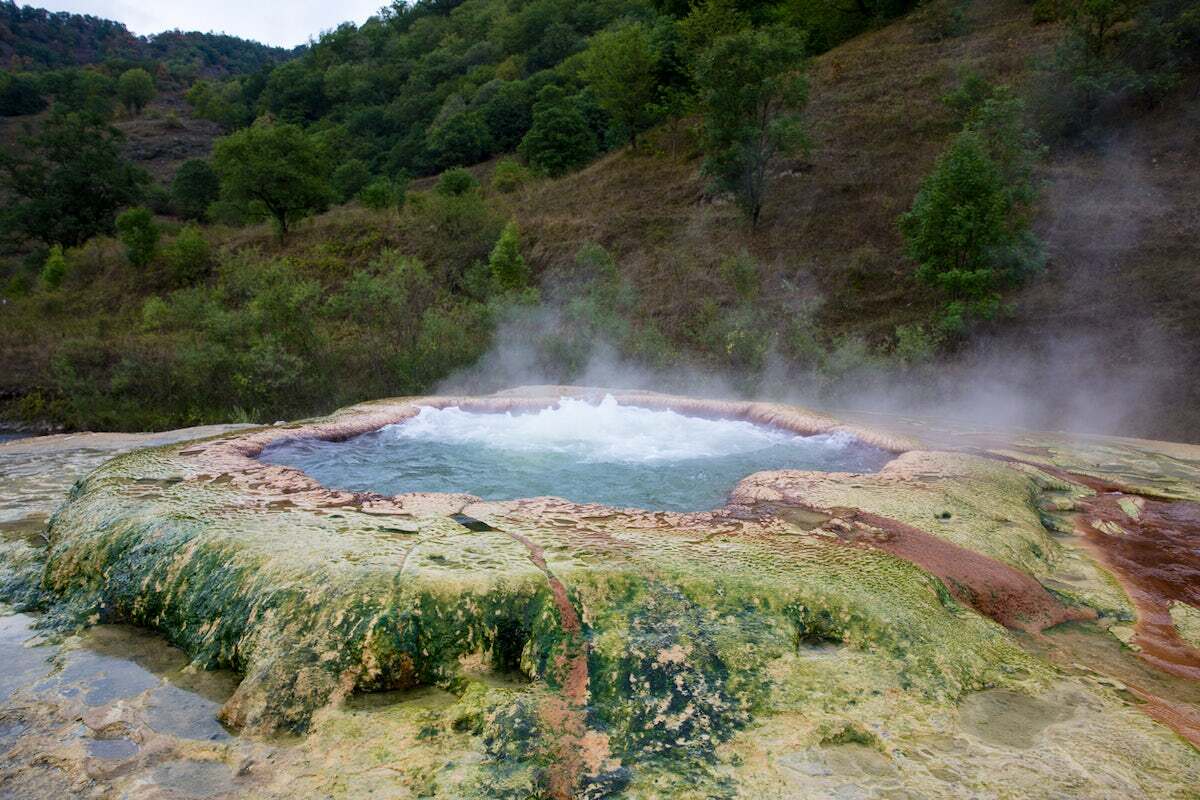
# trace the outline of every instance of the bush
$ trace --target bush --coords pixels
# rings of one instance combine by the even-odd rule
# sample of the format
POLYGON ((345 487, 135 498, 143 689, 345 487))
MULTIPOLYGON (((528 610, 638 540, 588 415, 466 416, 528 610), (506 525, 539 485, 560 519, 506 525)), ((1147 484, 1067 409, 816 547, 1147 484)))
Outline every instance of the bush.
POLYGON ((154 259, 160 234, 159 230, 150 211, 146 208, 138 207, 127 210, 117 217, 116 224, 119 239, 125 246, 129 262, 136 267, 145 267, 154 259))
POLYGON ((5 117, 20 116, 38 113, 47 107, 47 103, 40 90, 35 79, 31 76, 19 73, 0 73, 0 116, 5 117))
POLYGON ((414 195, 403 220, 411 229, 415 246, 413 252, 429 264, 439 266, 444 272, 439 276, 444 282, 461 286, 465 271, 476 261, 486 261, 504 226, 504 221, 489 205, 480 191, 469 191, 460 195, 449 195, 433 191, 414 195))
POLYGON ((505 158, 496 163, 491 178, 491 188, 502 193, 511 193, 527 183, 532 177, 530 170, 514 158, 505 158))
POLYGON ((331 181, 336 196, 339 202, 344 203, 354 198, 367 186, 371 179, 370 171, 365 163, 358 159, 353 159, 341 164, 333 173, 331 181))
POLYGON ((461 167, 456 167, 443 173, 436 186, 436 191, 443 196, 461 196, 480 187, 479 182, 469 170, 461 167))
POLYGON ((509 222, 505 227, 490 255, 488 263, 492 284, 500 293, 524 289, 530 282, 530 270, 519 250, 519 233, 515 222, 509 222))
POLYGON ((50 250, 41 273, 41 281, 47 288, 56 289, 61 286, 68 269, 68 265, 61 245, 54 245, 50 250))
POLYGON ((191 159, 182 164, 176 174, 171 187, 172 200, 178 213, 186 219, 197 220, 205 219, 209 206, 218 199, 220 191, 220 179, 207 160, 201 159, 191 159))
POLYGON ((435 161, 437 167, 444 168, 459 164, 475 164, 487 158, 491 151, 492 141, 488 128, 481 114, 477 112, 465 112, 453 116, 444 123, 429 130, 427 134, 427 146, 435 161))
POLYGON ((928 333, 924 327, 918 324, 901 325, 896 328, 896 343, 893 353, 894 357, 905 366, 914 366, 931 360, 936 350, 937 343, 936 338, 928 333))
POLYGON ((162 248, 162 256, 170 283, 176 286, 185 286, 193 284, 207 275, 211 265, 211 254, 210 247, 200 228, 194 225, 187 225, 169 242, 162 248))
POLYGON ((358 199, 365 207, 377 210, 383 210, 391 208, 398 208, 404 205, 408 183, 406 179, 396 180, 381 177, 373 180, 365 186, 359 194, 358 199))
POLYGON ((117 94, 120 101, 130 112, 140 114, 146 105, 154 97, 156 92, 153 77, 145 69, 135 68, 125 71, 119 78, 117 84, 117 94))

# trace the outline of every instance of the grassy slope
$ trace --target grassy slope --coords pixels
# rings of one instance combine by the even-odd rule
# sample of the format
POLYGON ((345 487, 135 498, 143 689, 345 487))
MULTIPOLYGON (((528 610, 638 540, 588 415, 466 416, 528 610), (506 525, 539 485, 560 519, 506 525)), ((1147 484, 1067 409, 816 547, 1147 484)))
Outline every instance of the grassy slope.
MULTIPOLYGON (((536 256, 543 267, 570 257, 578 243, 591 238, 611 248, 642 291, 644 313, 666 323, 683 323, 705 297, 730 293, 714 268, 723 256, 744 248, 768 267, 772 298, 819 308, 820 327, 831 336, 853 332, 886 349, 897 325, 927 320, 938 300, 913 279, 914 265, 904 258, 896 221, 958 126, 940 100, 966 68, 1024 91, 1038 78, 1035 63, 1051 54, 1062 33, 1055 25, 1033 25, 1029 5, 1015 0, 971 4, 967 34, 938 42, 925 41, 922 11, 847 43, 812 61, 809 117, 813 149, 807 160, 786 166, 777 181, 757 234, 740 222, 734 208, 707 200, 696 157, 665 158, 619 152, 582 172, 531 191, 519 205, 519 215, 536 242, 536 256)), ((1039 170, 1044 192, 1035 224, 1048 249, 1047 271, 1011 298, 1013 315, 982 332, 974 346, 954 360, 970 377, 1008 363, 1012 372, 1001 378, 1017 396, 1043 395, 1044 415, 1023 420, 1029 425, 1055 425, 1064 414, 1082 429, 1111 427, 1134 435, 1196 440, 1200 427, 1200 270, 1196 270, 1195 235, 1200 226, 1200 173, 1188 167, 1200 162, 1198 87, 1183 86, 1172 102, 1113 130, 1109 143, 1098 149, 1057 148, 1039 170)), ((669 135, 659 144, 671 151, 669 135)))
POLYGON ((959 70, 969 67, 996 81, 1019 83, 1028 77, 1028 60, 1052 47, 1058 33, 1051 27, 1033 27, 1025 3, 1007 1, 972 4, 969 34, 937 43, 923 43, 920 13, 845 44, 814 60, 811 69, 811 101, 808 111, 812 149, 808 158, 785 166, 773 187, 758 232, 750 231, 731 205, 708 200, 697 158, 670 159, 670 136, 660 143, 667 158, 621 152, 608 157, 584 171, 530 192, 519 206, 519 216, 537 243, 536 257, 545 264, 570 257, 579 242, 592 239, 615 251, 658 315, 683 314, 704 296, 723 290, 714 270, 721 257, 744 249, 769 268, 773 278, 799 299, 823 299, 822 320, 827 331, 863 333, 877 342, 891 335, 896 325, 920 319, 930 312, 932 298, 911 280, 912 266, 903 259, 895 219, 908 207, 920 181, 957 126, 939 98, 955 85, 959 70))
MULTIPOLYGON (((757 233, 750 231, 730 204, 708 197, 686 124, 661 130, 642 153, 614 152, 577 174, 532 185, 516 195, 495 198, 521 221, 527 256, 542 274, 569 262, 583 242, 598 242, 613 251, 622 270, 639 290, 640 312, 672 336, 686 329, 705 299, 734 304, 733 290, 716 268, 722 258, 745 249, 765 268, 766 295, 785 308, 815 308, 824 334, 859 333, 877 346, 887 347, 897 325, 927 319, 938 301, 912 279, 913 265, 903 258, 895 221, 957 126, 939 100, 968 66, 994 81, 1026 86, 1035 74, 1030 64, 1051 51, 1061 33, 1055 26, 1033 26, 1027 4, 1015 0, 971 4, 967 34, 939 42, 926 42, 921 12, 845 44, 812 61, 811 155, 784 166, 757 233)), ((1002 346, 1067 336, 1088 341, 1087 353, 1073 352, 1081 363, 1099 351, 1121 376, 1152 361, 1181 375, 1164 383, 1169 390, 1145 401, 1154 407, 1119 421, 1127 433, 1193 439, 1200 427, 1196 404, 1200 344, 1200 272, 1194 268, 1200 175, 1185 167, 1200 161, 1195 87, 1187 87, 1180 102, 1130 123, 1105 150, 1059 150, 1042 168, 1047 187, 1037 223, 1052 256, 1045 275, 1014 297, 1016 314, 986 334, 1002 346)), ((298 257, 325 283, 344 276, 321 275, 322 252, 334 247, 349 266, 361 265, 384 245, 438 264, 448 253, 407 236, 389 217, 351 208, 335 210, 302 226, 284 247, 277 244, 265 226, 211 234, 220 246, 298 257)), ((9 339, 4 348, 11 387, 46 368, 48 342, 69 332, 119 336, 141 307, 134 287, 109 284, 46 313, 63 324, 9 339)), ((162 180, 185 155, 155 146, 179 135, 159 119, 129 122, 136 153, 153 160, 146 165, 162 180)), ((1045 374, 1045 381, 1082 381, 1087 365, 1065 375, 1045 374)), ((189 140, 206 134, 183 115, 189 140)))

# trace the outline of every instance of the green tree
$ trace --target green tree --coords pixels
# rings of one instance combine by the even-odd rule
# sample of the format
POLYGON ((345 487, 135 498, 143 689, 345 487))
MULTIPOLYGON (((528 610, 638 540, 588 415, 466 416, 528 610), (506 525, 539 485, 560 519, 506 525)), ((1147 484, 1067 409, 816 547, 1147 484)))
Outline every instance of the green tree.
POLYGON ((949 150, 939 158, 932 172, 923 182, 911 210, 900 219, 907 254, 919 264, 917 278, 940 289, 949 300, 944 313, 944 329, 950 321, 948 333, 961 332, 967 318, 974 316, 990 318, 999 307, 999 289, 1020 277, 1033 264, 1039 263, 1040 248, 1030 232, 1028 215, 1023 213, 1018 196, 990 152, 984 135, 970 127, 957 136, 949 150))
POLYGON ((1145 5, 1144 0, 1067 0, 1067 15, 1074 33, 1084 44, 1088 55, 1094 59, 1102 59, 1108 54, 1110 43, 1114 39, 1119 26, 1131 20, 1139 7, 1145 5))
POLYGON ((147 266, 155 257, 160 236, 160 232, 151 212, 147 208, 137 207, 122 212, 116 219, 116 229, 121 242, 125 245, 128 259, 133 266, 140 268, 147 266))
POLYGON ((732 193, 752 224, 757 226, 768 187, 769 172, 778 158, 801 150, 805 143, 800 112, 807 100, 807 84, 803 75, 804 37, 793 30, 779 28, 766 30, 744 30, 719 39, 700 60, 697 72, 698 94, 703 117, 706 158, 703 171, 712 178, 717 189, 732 193))
POLYGON ((464 112, 452 116, 442 124, 430 129, 427 135, 428 148, 434 156, 437 167, 442 169, 459 164, 475 164, 485 159, 489 155, 492 145, 491 137, 486 124, 481 114, 477 112, 464 112))
POLYGON ((53 245, 50 250, 43 267, 41 274, 41 279, 45 286, 51 289, 57 289, 61 284, 68 270, 68 265, 61 245, 53 245))
POLYGON ((519 232, 515 222, 510 221, 504 228, 491 253, 488 262, 492 285, 500 292, 519 290, 528 286, 531 277, 529 268, 519 251, 519 232))
POLYGON ((515 158, 504 158, 497 162, 493 170, 490 183, 492 189, 502 193, 512 193, 529 181, 531 177, 529 170, 515 158))
POLYGON ((719 39, 745 29, 749 27, 750 21, 738 8, 736 0, 704 0, 693 5, 686 17, 679 21, 678 27, 690 61, 696 61, 719 39))
POLYGON ((597 154, 597 144, 595 135, 577 104, 557 86, 549 85, 541 90, 534 108, 532 127, 522 140, 519 150, 521 154, 532 167, 553 176, 562 175, 587 163, 597 154))
POLYGON ((656 99, 658 87, 656 77, 658 58, 652 43, 650 33, 644 24, 632 23, 613 30, 604 31, 593 36, 586 52, 582 77, 590 87, 600 107, 608 114, 619 131, 636 148, 638 134, 654 123, 658 117, 656 99))
POLYGON ((0 209, 0 231, 10 238, 39 240, 47 244, 78 245, 95 234, 111 232, 117 209, 139 201, 149 176, 123 159, 120 150, 122 134, 94 116, 71 113, 51 115, 38 134, 23 138, 20 149, 0 150, 0 194, 8 198, 0 209))
POLYGON ((470 171, 462 167, 456 167, 443 173, 435 187, 436 192, 445 196, 461 196, 479 188, 481 184, 470 171))
POLYGON ((356 197, 370 181, 371 175, 366 163, 359 159, 353 159, 344 162, 335 169, 332 176, 332 185, 338 201, 344 203, 356 197))
POLYGON ((154 79, 145 69, 135 68, 124 71, 118 79, 117 88, 118 99, 131 113, 140 114, 148 103, 152 100, 156 93, 154 79))
POLYGON ((19 73, 0 73, 0 116, 6 117, 33 114, 42 111, 47 104, 35 79, 30 75, 19 73))
POLYGON ((517 146, 532 124, 532 102, 531 90, 525 81, 493 81, 494 86, 486 85, 479 90, 482 96, 480 111, 487 126, 496 152, 509 152, 517 146))
POLYGON ((391 179, 384 177, 375 178, 362 189, 358 196, 359 201, 368 208, 379 210, 402 207, 405 203, 408 184, 408 175, 402 175, 396 179, 391 179))
POLYGON ((208 207, 219 198, 220 190, 220 180, 210 163, 203 159, 191 159, 183 164, 177 172, 171 186, 171 196, 173 204, 178 213, 186 219, 201 220, 205 219, 208 207))
POLYGON ((221 180, 222 194, 225 199, 262 207, 274 220, 281 238, 285 237, 295 222, 307 215, 327 208, 331 198, 328 159, 322 148, 298 126, 293 124, 273 124, 264 121, 216 140, 213 150, 213 166, 221 180))

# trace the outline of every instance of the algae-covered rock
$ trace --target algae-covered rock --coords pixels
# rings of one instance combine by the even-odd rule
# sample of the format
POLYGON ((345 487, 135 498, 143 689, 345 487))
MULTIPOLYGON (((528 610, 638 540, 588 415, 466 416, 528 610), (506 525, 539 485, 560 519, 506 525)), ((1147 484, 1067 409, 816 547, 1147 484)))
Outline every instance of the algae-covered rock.
POLYGON ((952 796, 970 769, 972 792, 994 794, 1008 747, 976 731, 980 691, 1027 712, 1048 703, 1085 710, 1051 715, 1034 738, 1054 735, 1114 766, 1112 784, 1061 774, 1053 756, 1035 758, 1021 784, 1050 796, 1065 786, 1165 797, 1200 778, 1195 751, 1113 691, 1063 674, 1013 636, 1100 614, 1133 618, 1132 605, 1110 575, 1063 533, 1092 489, 1036 465, 924 445, 912 436, 853 426, 797 408, 758 403, 713 403, 641 393, 618 394, 620 402, 739 418, 808 434, 845 430, 897 454, 878 475, 774 471, 746 477, 724 509, 690 514, 623 510, 543 498, 488 503, 465 495, 378 495, 329 490, 297 471, 257 461, 264 446, 288 437, 345 438, 414 416, 420 405, 457 405, 480 412, 542 408, 572 390, 555 387, 482 398, 424 398, 366 403, 305 424, 252 430, 128 453, 89 473, 50 520, 40 587, 61 620, 134 623, 160 632, 202 668, 230 668, 242 677, 220 716, 245 734, 302 733, 305 758, 325 764, 305 786, 324 795, 353 798, 383 780, 370 763, 396 761, 393 778, 415 797, 644 797, 825 796, 796 776, 820 782, 845 761, 871 766, 856 779, 861 790, 904 785, 920 796, 952 796), (393 713, 364 711, 362 698, 389 692, 425 693, 393 713), (949 738, 962 775, 920 765, 949 738), (1122 731, 1108 740, 1087 739, 1083 718, 1096 730, 1122 731), (359 777, 336 777, 338 758, 359 777))

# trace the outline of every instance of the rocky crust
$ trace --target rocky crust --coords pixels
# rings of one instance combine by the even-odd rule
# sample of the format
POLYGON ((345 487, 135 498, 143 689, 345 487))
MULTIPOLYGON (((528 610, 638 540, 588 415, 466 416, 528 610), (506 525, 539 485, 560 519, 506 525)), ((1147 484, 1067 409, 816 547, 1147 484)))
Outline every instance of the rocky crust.
MULTIPOLYGON (((1062 623, 1134 623, 1145 603, 1132 593, 1136 568, 1114 569, 1090 540, 1099 503, 1135 504, 1141 495, 1102 491, 1043 454, 1025 459, 1011 442, 982 448, 971 436, 931 438, 899 422, 865 427, 789 406, 618 392, 618 402, 747 420, 807 434, 843 430, 897 455, 879 474, 768 472, 746 477, 722 510, 691 514, 634 511, 541 498, 494 503, 463 495, 379 495, 331 491, 296 470, 263 464, 255 457, 270 443, 298 435, 340 440, 408 418, 422 405, 456 405, 482 412, 531 410, 597 390, 536 387, 483 398, 418 398, 362 404, 310 422, 244 431, 121 455, 81 480, 49 523, 45 560, 29 558, 24 585, 60 624, 129 623, 160 631, 200 668, 227 668, 241 677, 220 718, 245 734, 303 733, 312 759, 362 760, 358 747, 369 740, 384 748, 413 796, 476 797, 792 797, 834 792, 825 777, 850 771, 854 787, 927 797, 959 796, 965 788, 988 795, 1186 797, 1200 777, 1196 730, 1156 693, 1060 668, 1026 645, 1062 623), (348 709, 371 692, 432 689, 449 698, 426 716, 348 735, 348 709), (1012 753, 1033 749, 1014 773, 1012 753)), ((308 785, 333 796, 360 796, 366 784, 351 779, 308 785)), ((1196 482, 1197 459, 1177 459, 1175 483, 1196 482)), ((1147 456, 1124 445, 1123 477, 1147 456)))

